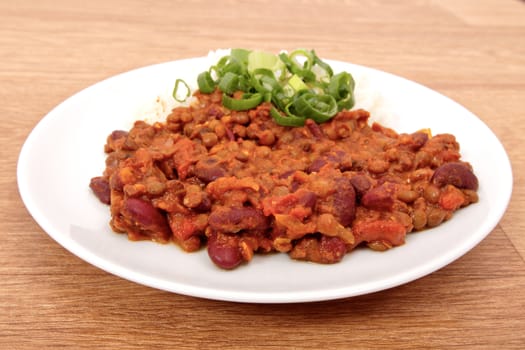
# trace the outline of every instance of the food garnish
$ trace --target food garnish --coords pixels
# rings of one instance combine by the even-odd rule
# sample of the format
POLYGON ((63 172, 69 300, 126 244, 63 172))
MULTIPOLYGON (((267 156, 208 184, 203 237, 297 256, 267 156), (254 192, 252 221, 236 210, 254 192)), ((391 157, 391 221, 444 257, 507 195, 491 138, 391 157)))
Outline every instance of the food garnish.
MULTIPOLYGON (((205 93, 211 93, 218 88, 223 92, 222 102, 225 107, 231 110, 243 111, 255 108, 263 102, 271 102, 272 106, 270 112, 276 123, 285 126, 303 126, 307 118, 322 123, 329 120, 342 110, 352 108, 354 104, 354 80, 351 74, 347 72, 334 73, 330 65, 319 58, 313 50, 298 49, 289 53, 283 52, 277 55, 262 51, 256 51, 236 48, 231 50, 230 54, 219 59, 217 63, 198 75, 197 81, 200 92, 205 93)), ((176 80, 173 96, 178 100, 180 80, 176 80)))

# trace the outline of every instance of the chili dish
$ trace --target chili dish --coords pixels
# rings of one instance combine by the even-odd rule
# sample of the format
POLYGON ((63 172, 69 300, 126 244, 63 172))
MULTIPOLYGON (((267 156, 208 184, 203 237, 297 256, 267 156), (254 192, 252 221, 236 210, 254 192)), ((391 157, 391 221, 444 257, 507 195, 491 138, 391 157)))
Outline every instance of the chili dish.
POLYGON ((165 120, 151 123, 136 121, 130 130, 115 130, 108 136, 104 149, 107 154, 106 167, 102 175, 91 178, 90 187, 100 201, 110 206, 112 231, 126 234, 130 240, 149 240, 161 243, 174 242, 187 252, 197 251, 206 245, 210 259, 220 268, 231 269, 251 260, 254 254, 287 253, 293 259, 329 264, 338 262, 348 253, 362 246, 381 251, 404 244, 406 235, 439 225, 452 218, 455 211, 478 201, 478 182, 470 164, 461 159, 460 145, 452 134, 431 135, 430 130, 420 130, 413 133, 399 133, 376 122, 369 122, 370 113, 362 109, 352 109, 345 105, 328 119, 321 122, 309 117, 294 126, 276 122, 274 101, 265 97, 254 107, 238 109, 225 106, 224 99, 242 100, 242 92, 237 90, 227 93, 215 85, 211 91, 196 90, 191 105, 175 107, 165 120))

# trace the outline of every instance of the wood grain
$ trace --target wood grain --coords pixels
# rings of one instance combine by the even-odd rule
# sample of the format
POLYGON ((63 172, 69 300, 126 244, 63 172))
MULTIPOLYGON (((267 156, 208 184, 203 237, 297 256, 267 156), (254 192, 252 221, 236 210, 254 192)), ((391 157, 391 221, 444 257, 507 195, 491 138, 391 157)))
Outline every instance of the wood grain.
POLYGON ((285 0, 279 1, 110 1, 20 0, 0 2, 0 117, 2 121, 0 169, 0 205, 2 222, 0 252, 0 349, 150 349, 252 349, 256 348, 285 349, 438 349, 445 348, 486 349, 523 349, 525 345, 525 158, 522 145, 525 125, 522 115, 525 86, 525 2, 517 0, 468 0, 346 1, 285 0), (433 274, 397 288, 363 296, 320 303, 277 305, 238 304, 193 298, 152 289, 112 276, 78 259, 47 236, 32 219, 19 197, 16 180, 16 163, 22 144, 33 127, 57 104, 87 86, 115 74, 146 65, 207 54, 210 48, 249 47, 275 51, 300 47, 314 48, 323 57, 349 61, 385 70, 422 83, 458 101, 479 116, 501 140, 513 165, 514 191, 507 212, 493 232, 473 250, 455 262, 433 274))

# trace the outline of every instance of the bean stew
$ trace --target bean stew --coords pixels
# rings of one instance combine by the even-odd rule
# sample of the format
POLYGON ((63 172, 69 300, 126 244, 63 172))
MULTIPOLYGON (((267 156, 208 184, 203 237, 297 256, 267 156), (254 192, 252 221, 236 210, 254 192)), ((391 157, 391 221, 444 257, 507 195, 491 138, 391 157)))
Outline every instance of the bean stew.
POLYGON ((110 134, 105 145, 106 167, 102 175, 91 179, 90 186, 99 200, 110 206, 112 231, 126 234, 130 240, 149 240, 161 243, 174 242, 185 251, 192 252, 206 247, 211 260, 220 268, 231 269, 251 260, 255 253, 285 252, 293 259, 329 264, 338 262, 348 253, 364 245, 379 252, 404 244, 406 235, 439 225, 450 219, 456 210, 478 201, 478 181, 469 163, 461 160, 460 147, 454 136, 449 134, 431 135, 430 130, 421 130, 410 134, 400 133, 369 120, 370 114, 364 110, 343 110, 326 123, 319 124, 309 118, 301 127, 289 127, 276 124, 270 114, 271 105, 265 102, 247 111, 231 111, 222 104, 223 93, 218 89, 208 95, 197 91, 191 106, 174 108, 165 121, 152 123, 137 121, 129 131, 117 130, 110 134))

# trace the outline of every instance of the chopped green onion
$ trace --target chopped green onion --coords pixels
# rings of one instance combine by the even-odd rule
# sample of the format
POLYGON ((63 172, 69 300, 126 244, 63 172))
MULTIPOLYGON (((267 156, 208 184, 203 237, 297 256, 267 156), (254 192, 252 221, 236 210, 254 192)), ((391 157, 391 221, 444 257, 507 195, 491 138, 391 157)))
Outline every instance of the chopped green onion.
POLYGON ((302 90, 306 90, 309 88, 308 87, 300 77, 295 74, 289 79, 288 84, 297 92, 302 90))
MULTIPOLYGON (((214 92, 218 87, 223 93, 222 102, 225 107, 232 110, 245 110, 254 108, 264 101, 272 103, 271 115, 278 124, 286 126, 297 126, 304 125, 306 119, 311 119, 321 124, 334 117, 340 110, 353 108, 354 102, 354 91, 355 83, 350 73, 342 72, 335 75, 330 65, 319 58, 313 50, 298 49, 288 53, 283 52, 277 55, 262 51, 255 51, 238 48, 231 50, 229 55, 222 56, 216 64, 210 67, 208 71, 201 73, 197 79, 199 90, 203 93, 208 94, 214 92), (241 99, 232 97, 238 92, 243 92, 241 99)), ((176 88, 173 93, 175 98, 179 101, 179 95, 176 91, 180 82, 176 82, 176 88)))
POLYGON ((299 49, 292 51, 289 55, 290 60, 294 62, 299 66, 301 62, 296 58, 299 57, 305 58, 304 59, 303 65, 302 69, 307 70, 311 70, 312 67, 314 62, 314 58, 313 51, 309 52, 303 49, 299 49))
POLYGON ((332 118, 338 111, 337 102, 331 95, 318 95, 308 92, 297 95, 291 105, 294 110, 296 115, 304 116, 305 118, 309 118, 319 123, 325 122, 332 118))
MULTIPOLYGON (((318 67, 319 67, 320 70, 324 71, 328 80, 333 76, 333 71, 330 65, 329 65, 323 61, 317 56, 313 50, 312 49, 312 53, 314 57, 314 65, 318 67)), ((320 77, 320 80, 323 80, 323 77, 320 77)))
POLYGON ((236 99, 227 95, 223 95, 222 100, 223 105, 230 110, 234 110, 238 111, 247 110, 254 108, 260 104, 263 101, 264 97, 262 94, 258 93, 253 94, 245 93, 240 99, 236 99))
POLYGON ((298 116, 288 115, 284 116, 281 114, 279 112, 274 106, 270 110, 270 114, 277 124, 284 126, 288 126, 295 127, 302 126, 305 124, 306 118, 296 117, 298 116))
POLYGON ((172 95, 176 101, 180 102, 184 102, 190 96, 191 92, 191 90, 188 85, 185 81, 181 79, 177 79, 175 82, 174 88, 172 94, 172 95), (186 92, 183 98, 179 98, 180 91, 179 93, 180 88, 180 84, 183 84, 186 92))
POLYGON ((210 72, 206 71, 198 75, 197 79, 199 90, 203 93, 207 94, 211 93, 215 91, 216 85, 215 80, 214 82, 212 78, 210 72))
POLYGON ((218 86, 221 91, 229 95, 231 95, 232 94, 238 90, 239 82, 239 77, 237 74, 230 72, 226 72, 226 73, 220 80, 218 86))
POLYGON ((235 49, 231 49, 230 55, 239 61, 244 63, 248 62, 249 58, 250 54, 251 56, 252 51, 250 50, 239 48, 233 48, 235 49))
POLYGON ((271 92, 280 87, 279 83, 275 77, 273 71, 265 68, 258 68, 252 72, 251 76, 250 81, 252 85, 255 90, 262 93, 265 92, 271 92))
POLYGON ((354 103, 353 91, 354 89, 355 83, 352 76, 346 72, 342 72, 334 76, 333 76, 327 88, 327 92, 336 99, 340 110, 343 109, 349 109, 353 107, 354 103))
POLYGON ((261 51, 252 51, 248 56, 247 68, 250 73, 258 69, 266 69, 274 71, 278 69, 283 68, 282 63, 277 56, 267 52, 261 51))

